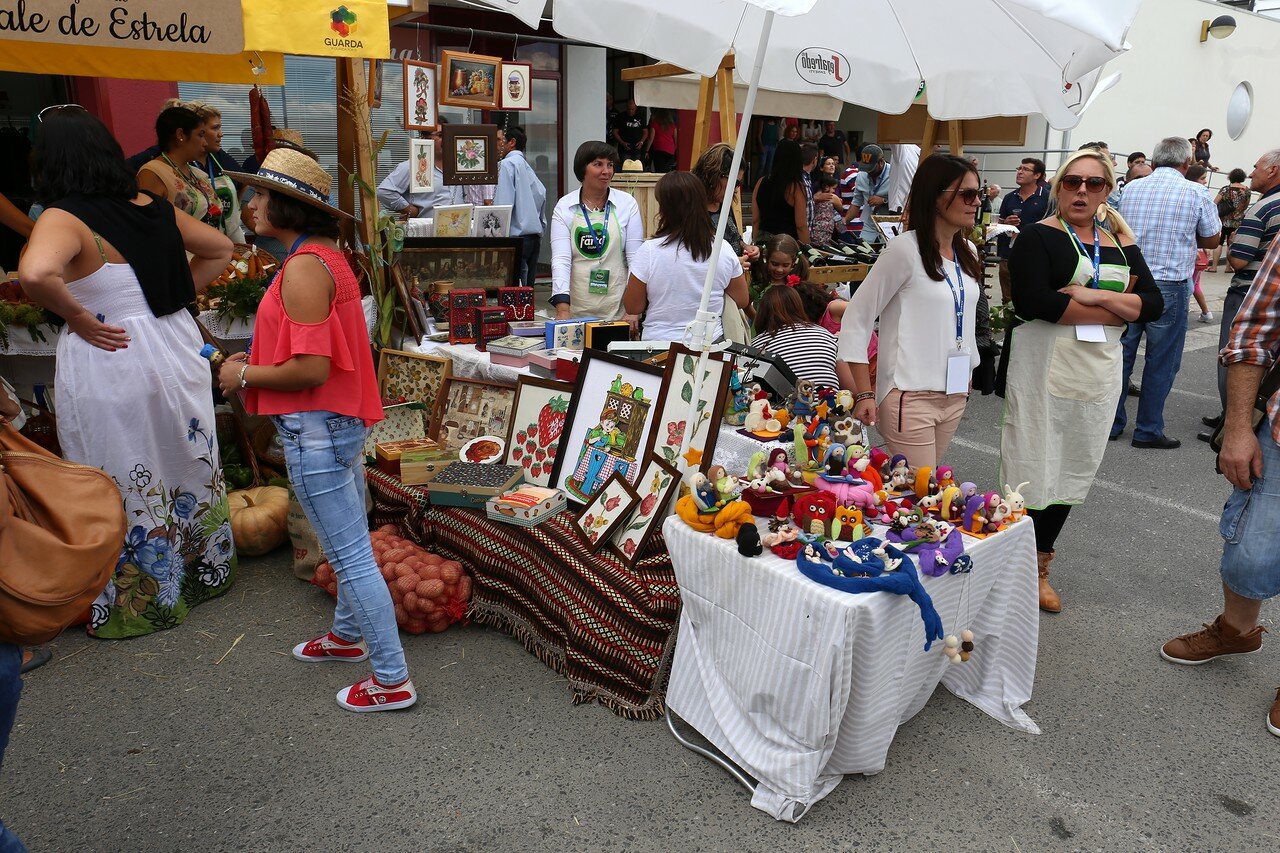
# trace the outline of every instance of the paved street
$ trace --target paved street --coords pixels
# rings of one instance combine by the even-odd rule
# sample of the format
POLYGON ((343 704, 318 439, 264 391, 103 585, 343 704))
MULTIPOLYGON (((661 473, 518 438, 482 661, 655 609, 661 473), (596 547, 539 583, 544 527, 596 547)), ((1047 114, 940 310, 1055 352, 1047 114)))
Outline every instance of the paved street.
MULTIPOLYGON (((849 778, 797 825, 782 824, 751 808, 743 790, 725 773, 674 743, 662 723, 625 721, 594 705, 572 706, 568 685, 507 637, 475 626, 406 640, 407 654, 423 700, 411 712, 360 717, 339 711, 332 695, 358 672, 341 666, 304 666, 287 657, 289 646, 326 626, 328 596, 291 578, 284 553, 244 563, 240 580, 225 598, 203 605, 178 629, 127 642, 91 641, 75 630, 56 642, 54 663, 30 675, 0 782, 0 813, 34 851, 609 850, 1280 850, 1278 739, 1268 734, 1263 720, 1280 680, 1280 633, 1269 637, 1262 654, 1196 668, 1171 666, 1156 655, 1161 641, 1212 619, 1219 605, 1217 512, 1227 492, 1206 446, 1194 440, 1200 416, 1217 410, 1213 371, 1217 324, 1199 325, 1193 315, 1186 357, 1167 411, 1168 433, 1185 443, 1178 451, 1135 450, 1125 441, 1109 445, 1096 490, 1065 527, 1054 577, 1066 605, 1063 615, 1043 617, 1036 690, 1027 710, 1045 731, 1038 738, 1008 730, 941 688, 924 711, 901 728, 879 776, 849 778)), ((965 478, 994 486, 1000 400, 974 399, 949 460, 965 478)), ((1219 311, 1227 276, 1207 276, 1214 310, 1219 311)))

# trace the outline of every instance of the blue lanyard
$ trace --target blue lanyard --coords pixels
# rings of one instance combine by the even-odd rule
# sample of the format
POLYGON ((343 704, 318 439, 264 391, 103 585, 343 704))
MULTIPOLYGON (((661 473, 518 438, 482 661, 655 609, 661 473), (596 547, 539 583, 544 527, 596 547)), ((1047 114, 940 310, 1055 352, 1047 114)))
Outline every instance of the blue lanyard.
POLYGON ((963 348, 963 319, 965 292, 964 286, 963 273, 957 256, 954 261, 958 284, 953 284, 945 269, 942 270, 952 295, 956 320, 956 345, 958 350, 963 348))
MULTIPOLYGON (((1099 230, 1095 222, 1093 229, 1093 266, 1094 272, 1091 286, 1094 290, 1100 287, 1100 239, 1099 230)), ((1073 228, 1060 218, 1063 226, 1071 236, 1078 247, 1082 256, 1087 257, 1085 247, 1073 228)))
POLYGON ((608 241, 608 219, 612 202, 607 198, 604 208, 602 224, 602 231, 599 235, 595 231, 587 208, 581 201, 581 193, 579 206, 587 226, 587 231, 590 236, 590 252, 595 253, 602 253, 607 245, 608 241))
POLYGON ((311 234, 304 233, 299 235, 296 241, 294 242, 289 251, 289 255, 294 254, 305 241, 310 238, 311 234))

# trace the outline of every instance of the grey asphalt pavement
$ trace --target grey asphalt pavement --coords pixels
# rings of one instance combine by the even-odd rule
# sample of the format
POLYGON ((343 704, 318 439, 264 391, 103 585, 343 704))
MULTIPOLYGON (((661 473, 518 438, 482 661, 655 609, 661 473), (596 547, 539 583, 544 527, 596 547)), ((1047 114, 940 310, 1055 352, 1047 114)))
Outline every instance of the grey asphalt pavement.
MULTIPOLYGON (((1124 441, 1109 445, 1096 490, 1065 527, 1054 575, 1066 611, 1042 618, 1036 688, 1027 710, 1045 732, 1036 737, 1008 730, 943 689, 898 732, 882 774, 848 778, 797 825, 780 824, 750 806, 744 791, 721 770, 677 745, 661 722, 628 722, 595 705, 573 706, 567 684, 512 640, 486 628, 454 628, 442 635, 406 638, 407 657, 423 699, 410 712, 357 716, 339 710, 332 695, 360 671, 340 665, 302 665, 287 657, 290 646, 327 626, 329 598, 290 577, 285 552, 245 562, 239 582, 225 598, 203 605, 178 629, 126 642, 91 641, 75 630, 56 641, 54 662, 29 676, 0 783, 0 814, 34 851, 619 850, 1109 850, 1280 850, 1278 740, 1263 723, 1280 677, 1280 638, 1269 637, 1261 654, 1191 668, 1165 664, 1156 653, 1163 640, 1212 620, 1219 606, 1217 513, 1228 491, 1206 446, 1194 440, 1200 417, 1217 409, 1212 370, 1217 330, 1193 319, 1186 357, 1167 409, 1168 432, 1185 443, 1175 451, 1137 450, 1124 441)), ((967 479, 995 485, 999 399, 974 398, 948 461, 967 479)), ((1217 275, 1207 288, 1217 312, 1227 277, 1217 275)))

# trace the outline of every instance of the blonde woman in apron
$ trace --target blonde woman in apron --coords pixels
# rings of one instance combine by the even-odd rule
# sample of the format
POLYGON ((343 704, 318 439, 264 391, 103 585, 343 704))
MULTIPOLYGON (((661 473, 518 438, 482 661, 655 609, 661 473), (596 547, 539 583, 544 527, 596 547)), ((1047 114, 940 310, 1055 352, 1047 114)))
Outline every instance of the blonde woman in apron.
POLYGON ((611 190, 610 184, 619 163, 617 150, 604 142, 585 142, 574 157, 574 173, 583 186, 560 199, 553 213, 551 227, 552 267, 553 280, 551 301, 558 319, 594 317, 604 320, 615 320, 623 316, 622 297, 628 281, 630 261, 643 243, 644 229, 637 203, 628 193, 611 190))
POLYGON ((1059 613, 1062 602, 1047 580, 1057 538, 1072 506, 1084 502, 1105 450, 1114 411, 1121 393, 1122 350, 1119 342, 1127 322, 1147 322, 1159 318, 1164 302, 1126 222, 1104 202, 1116 183, 1110 160, 1092 151, 1081 151, 1061 166, 1050 188, 1058 213, 1024 230, 1015 241, 1009 262, 1015 313, 1022 322, 1011 332, 1001 446, 1001 483, 1021 492, 1036 529, 1040 608, 1059 613))

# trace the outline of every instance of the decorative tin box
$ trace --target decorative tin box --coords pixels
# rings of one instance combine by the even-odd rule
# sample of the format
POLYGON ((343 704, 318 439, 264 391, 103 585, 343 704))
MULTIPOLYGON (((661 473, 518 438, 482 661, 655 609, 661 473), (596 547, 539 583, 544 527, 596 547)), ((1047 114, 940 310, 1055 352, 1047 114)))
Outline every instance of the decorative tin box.
POLYGON ((456 461, 432 472, 426 485, 433 504, 477 508, 484 508, 487 501, 513 489, 523 480, 523 469, 519 466, 487 464, 456 461))
POLYGON ((486 513, 490 519, 524 527, 532 527, 567 508, 567 501, 564 493, 554 489, 528 485, 524 485, 514 490, 488 500, 486 506, 486 513))
MULTIPOLYGON (((557 329, 563 326, 576 324, 581 331, 581 335, 578 344, 571 348, 582 349, 585 343, 585 329, 582 324, 596 321, 600 318, 590 317, 592 318, 580 318, 561 320, 548 320, 545 325, 546 345, 548 349, 560 348, 561 344, 557 344, 557 329)), ((560 332, 559 336, 563 339, 567 335, 573 337, 566 332, 560 332)))
POLYGON ((630 340, 630 325, 624 321, 615 321, 613 322, 590 322, 585 324, 585 348, 607 351, 609 343, 630 340))
POLYGON ((477 323, 476 310, 484 308, 486 291, 481 288, 452 290, 449 295, 450 317, 449 343, 475 343, 480 330, 477 323))
POLYGON ((509 321, 532 321, 534 317, 534 291, 532 287, 502 287, 498 289, 498 305, 506 310, 509 321))
POLYGON ((488 342, 508 336, 508 317, 506 309, 499 307, 484 307, 476 309, 477 336, 476 347, 478 351, 486 351, 488 342))

